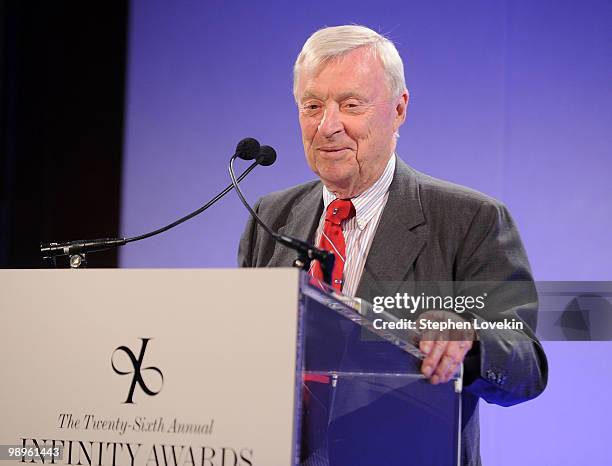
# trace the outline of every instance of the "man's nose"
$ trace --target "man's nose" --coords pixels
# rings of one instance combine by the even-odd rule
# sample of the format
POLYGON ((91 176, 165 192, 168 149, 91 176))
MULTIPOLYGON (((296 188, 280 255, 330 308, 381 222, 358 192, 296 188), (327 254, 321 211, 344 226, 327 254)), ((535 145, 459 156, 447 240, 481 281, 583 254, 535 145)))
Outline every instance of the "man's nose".
POLYGON ((324 113, 322 119, 319 124, 318 130, 321 135, 327 138, 331 138, 335 134, 343 131, 344 128, 339 108, 336 104, 330 104, 325 107, 324 113))

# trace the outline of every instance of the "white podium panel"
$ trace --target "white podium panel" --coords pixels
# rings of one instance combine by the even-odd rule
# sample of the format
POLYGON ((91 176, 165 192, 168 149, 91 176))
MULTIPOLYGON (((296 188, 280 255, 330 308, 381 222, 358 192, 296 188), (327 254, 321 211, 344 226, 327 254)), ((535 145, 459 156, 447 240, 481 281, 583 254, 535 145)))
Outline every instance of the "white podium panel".
POLYGON ((212 270, 122 270, 0 270, 0 366, 3 372, 0 387, 0 456, 7 459, 9 446, 37 445, 41 448, 63 447, 62 458, 27 459, 30 463, 86 465, 185 465, 204 466, 289 465, 294 461, 296 394, 291 388, 296 386, 296 347, 298 307, 298 270, 288 269, 212 270), (264 291, 272 284, 276 292, 273 300, 264 291))

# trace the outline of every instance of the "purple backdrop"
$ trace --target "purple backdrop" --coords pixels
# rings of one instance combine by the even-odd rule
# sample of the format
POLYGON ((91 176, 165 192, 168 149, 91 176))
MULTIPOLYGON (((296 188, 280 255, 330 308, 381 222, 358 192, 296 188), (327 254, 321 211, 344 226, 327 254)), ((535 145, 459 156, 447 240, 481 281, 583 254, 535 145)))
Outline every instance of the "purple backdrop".
MULTIPOLYGON (((291 66, 306 36, 323 26, 358 22, 388 34, 395 42, 405 62, 411 102, 398 147, 399 156, 419 170, 472 187, 499 198, 509 206, 519 226, 538 280, 611 280, 612 184, 609 180, 612 146, 612 3, 607 0, 496 1, 373 2, 250 2, 133 0, 131 12, 126 138, 123 189, 122 234, 133 235, 158 227, 203 204, 229 182, 226 164, 237 141, 249 135, 277 148, 280 160, 271 168, 259 168, 242 184, 252 203, 259 195, 313 178, 303 158, 296 110, 291 93, 291 66)), ((482 455, 486 464, 504 465, 553 464, 557 465, 610 464, 612 445, 607 439, 612 411, 606 398, 612 383, 611 343, 545 343, 551 366, 549 389, 538 399, 509 409, 486 405, 482 409, 482 455)), ((238 240, 247 217, 233 193, 203 216, 158 237, 122 249, 122 267, 234 267, 238 240)))

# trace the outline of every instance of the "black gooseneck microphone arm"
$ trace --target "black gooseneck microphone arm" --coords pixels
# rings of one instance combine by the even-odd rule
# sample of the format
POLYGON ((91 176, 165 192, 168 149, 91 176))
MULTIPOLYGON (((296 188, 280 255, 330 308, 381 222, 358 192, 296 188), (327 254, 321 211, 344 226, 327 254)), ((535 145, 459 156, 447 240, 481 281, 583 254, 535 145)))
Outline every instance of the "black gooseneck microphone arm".
MULTIPOLYGON (((216 196, 203 206, 189 214, 168 225, 151 232, 142 235, 129 238, 125 240, 128 243, 148 238, 164 232, 198 215, 206 210, 223 197, 234 188, 233 184, 230 184, 216 196)), ((255 161, 242 173, 238 179, 238 181, 242 181, 255 167, 259 165, 259 161, 255 161)))
MULTIPOLYGON (((240 180, 236 179, 234 171, 233 164, 236 158, 243 158, 238 153, 230 158, 229 167, 229 172, 234 189, 239 198, 254 220, 273 238, 278 242, 292 249, 298 253, 298 258, 293 262, 293 266, 309 271, 312 260, 318 260, 323 273, 323 278, 324 282, 331 286, 332 274, 335 258, 333 253, 316 247, 306 242, 286 235, 282 235, 275 232, 265 224, 253 210, 245 198, 238 184, 240 180)), ((273 163, 276 158, 276 154, 273 148, 267 146, 263 146, 259 157, 266 157, 273 160, 267 164, 273 163)))
MULTIPOLYGON (((61 243, 51 243, 41 244, 40 250, 44 260, 51 260, 55 267, 57 257, 69 256, 71 268, 78 268, 86 265, 86 254, 122 246, 128 243, 145 239, 162 233, 181 224, 205 211, 233 189, 235 185, 231 184, 203 206, 181 218, 165 226, 145 234, 128 238, 103 238, 87 240, 79 240, 61 243)), ((258 157, 239 177, 237 181, 241 181, 258 165, 263 164, 258 156, 260 148, 259 144, 254 138, 245 138, 237 145, 236 154, 251 159, 258 157)))

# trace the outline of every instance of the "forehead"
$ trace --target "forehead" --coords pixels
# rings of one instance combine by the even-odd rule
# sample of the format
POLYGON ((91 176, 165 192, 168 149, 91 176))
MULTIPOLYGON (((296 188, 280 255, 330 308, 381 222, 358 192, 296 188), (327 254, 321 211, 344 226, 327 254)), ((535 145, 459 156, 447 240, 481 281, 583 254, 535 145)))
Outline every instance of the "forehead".
POLYGON ((363 47, 325 62, 316 67, 310 67, 306 66, 301 70, 298 81, 298 98, 340 93, 345 94, 349 93, 373 95, 377 91, 386 89, 385 75, 383 67, 379 59, 371 49, 363 47))

